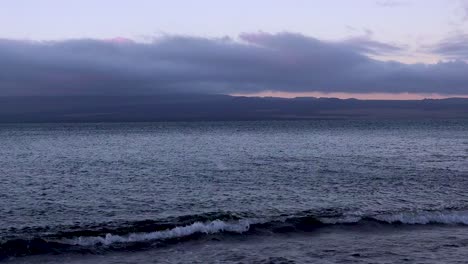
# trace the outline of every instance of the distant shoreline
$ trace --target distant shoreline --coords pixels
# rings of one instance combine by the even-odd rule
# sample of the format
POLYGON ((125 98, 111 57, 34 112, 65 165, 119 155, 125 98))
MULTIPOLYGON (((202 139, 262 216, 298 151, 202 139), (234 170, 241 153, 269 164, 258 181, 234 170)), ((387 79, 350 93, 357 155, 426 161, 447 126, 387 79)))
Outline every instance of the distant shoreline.
POLYGON ((0 97, 0 123, 39 123, 50 122, 54 123, 77 122, 145 122, 192 121, 247 121, 270 120, 330 120, 375 119, 463 119, 468 118, 468 99, 464 98, 433 99, 417 100, 369 100, 301 97, 295 98, 257 97, 241 97, 225 95, 173 94, 148 96, 50 96, 0 97))

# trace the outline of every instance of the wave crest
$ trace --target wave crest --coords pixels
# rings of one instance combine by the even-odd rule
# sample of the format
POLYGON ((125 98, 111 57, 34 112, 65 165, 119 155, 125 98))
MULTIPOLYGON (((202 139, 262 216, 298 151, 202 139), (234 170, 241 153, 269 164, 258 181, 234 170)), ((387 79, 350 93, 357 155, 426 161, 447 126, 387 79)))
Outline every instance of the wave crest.
POLYGON ((391 224, 396 224, 419 225, 437 224, 452 225, 468 225, 468 212, 421 212, 419 213, 400 213, 388 215, 378 216, 373 217, 373 219, 391 224))
POLYGON ((114 235, 109 233, 102 237, 98 236, 94 237, 80 237, 73 239, 66 239, 59 241, 66 244, 84 246, 105 245, 107 246, 116 243, 126 243, 139 242, 170 239, 186 237, 196 234, 213 234, 222 232, 243 233, 249 230, 251 224, 246 220, 241 220, 235 223, 229 223, 219 220, 215 220, 207 223, 197 222, 190 225, 172 228, 168 230, 145 233, 133 233, 124 236, 120 235, 114 235))

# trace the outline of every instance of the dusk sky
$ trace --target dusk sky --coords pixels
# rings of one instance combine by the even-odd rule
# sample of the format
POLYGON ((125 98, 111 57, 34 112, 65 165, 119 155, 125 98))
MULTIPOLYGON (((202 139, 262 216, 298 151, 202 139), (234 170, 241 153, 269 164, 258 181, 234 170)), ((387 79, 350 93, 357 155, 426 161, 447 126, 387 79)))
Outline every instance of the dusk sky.
POLYGON ((353 1, 333 0, 287 0, 227 1, 205 0, 194 1, 110 0, 88 0, 74 1, 52 0, 4 0, 0 9, 0 95, 76 95, 89 94, 122 95, 189 92, 292 97, 297 96, 322 96, 401 99, 438 98, 456 96, 468 97, 468 0, 357 0, 353 1))

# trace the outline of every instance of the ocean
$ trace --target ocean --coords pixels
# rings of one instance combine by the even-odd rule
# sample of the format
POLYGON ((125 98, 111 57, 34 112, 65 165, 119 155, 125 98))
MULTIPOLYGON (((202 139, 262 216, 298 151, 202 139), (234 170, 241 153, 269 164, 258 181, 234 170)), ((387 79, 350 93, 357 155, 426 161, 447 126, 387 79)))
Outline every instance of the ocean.
POLYGON ((436 263, 466 263, 468 254, 468 119, 450 120, 333 120, 209 122, 0 124, 0 262, 11 263, 436 263))

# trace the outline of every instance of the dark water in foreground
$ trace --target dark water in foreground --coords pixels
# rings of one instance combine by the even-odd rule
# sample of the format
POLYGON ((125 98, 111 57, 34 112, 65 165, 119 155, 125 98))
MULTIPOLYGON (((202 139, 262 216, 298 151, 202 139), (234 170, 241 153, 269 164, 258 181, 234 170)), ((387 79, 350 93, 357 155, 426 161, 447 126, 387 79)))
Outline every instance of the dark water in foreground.
POLYGON ((468 120, 424 121, 407 121, 308 121, 88 124, 46 124, 0 125, 0 261, 15 263, 318 263, 465 263, 468 253, 468 120))

